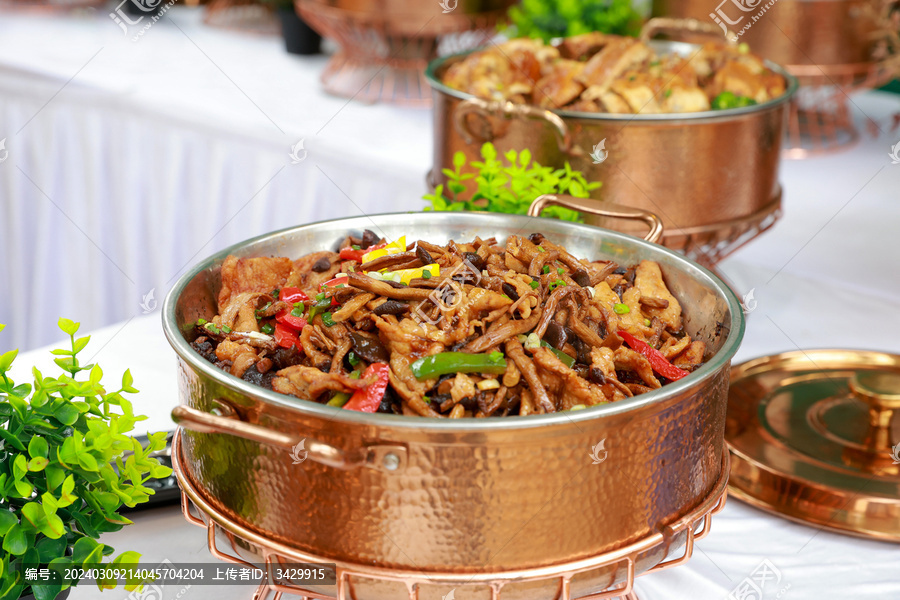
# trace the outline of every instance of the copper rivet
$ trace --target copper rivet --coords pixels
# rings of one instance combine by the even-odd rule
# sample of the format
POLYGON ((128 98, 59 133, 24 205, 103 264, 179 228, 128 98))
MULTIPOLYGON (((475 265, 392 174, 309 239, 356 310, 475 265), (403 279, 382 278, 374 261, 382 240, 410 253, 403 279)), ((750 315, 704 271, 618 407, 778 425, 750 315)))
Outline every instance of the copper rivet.
POLYGON ((390 471, 394 471, 398 469, 400 464, 400 459, 395 453, 389 453, 384 456, 383 460, 383 464, 386 470, 390 471))

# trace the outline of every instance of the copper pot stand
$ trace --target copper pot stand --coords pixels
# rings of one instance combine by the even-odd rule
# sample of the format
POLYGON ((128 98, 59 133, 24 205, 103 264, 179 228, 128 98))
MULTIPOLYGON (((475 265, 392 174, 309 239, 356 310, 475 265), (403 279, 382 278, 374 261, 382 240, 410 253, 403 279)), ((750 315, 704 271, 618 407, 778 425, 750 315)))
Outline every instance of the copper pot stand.
POLYGON ((722 511, 726 502, 728 474, 730 469, 729 453, 725 451, 719 476, 712 490, 696 508, 658 533, 616 550, 590 558, 528 570, 475 574, 403 571, 349 563, 336 563, 337 594, 331 595, 308 589, 275 583, 271 573, 271 565, 281 562, 330 563, 331 559, 306 553, 267 538, 237 523, 219 511, 203 497, 182 466, 181 427, 175 433, 172 448, 172 465, 182 493, 182 511, 187 521, 207 530, 209 551, 216 558, 250 567, 255 566, 240 556, 241 548, 256 552, 264 559, 267 572, 253 596, 254 600, 266 600, 274 592, 274 600, 278 600, 286 593, 309 599, 330 600, 356 600, 353 588, 353 578, 405 583, 409 600, 420 600, 420 592, 425 586, 480 587, 489 588, 491 600, 501 600, 504 586, 509 583, 556 579, 559 583, 559 600, 605 600, 615 598, 638 600, 634 587, 635 577, 686 563, 692 555, 694 543, 708 535, 713 515, 722 511), (616 574, 624 569, 625 580, 606 590, 572 599, 571 580, 579 574, 605 566, 616 566, 616 574), (637 557, 658 548, 662 548, 682 534, 686 537, 681 557, 662 562, 643 573, 636 573, 637 557), (220 549, 217 533, 227 540, 232 549, 220 549), (192 504, 200 515, 192 514, 192 504))

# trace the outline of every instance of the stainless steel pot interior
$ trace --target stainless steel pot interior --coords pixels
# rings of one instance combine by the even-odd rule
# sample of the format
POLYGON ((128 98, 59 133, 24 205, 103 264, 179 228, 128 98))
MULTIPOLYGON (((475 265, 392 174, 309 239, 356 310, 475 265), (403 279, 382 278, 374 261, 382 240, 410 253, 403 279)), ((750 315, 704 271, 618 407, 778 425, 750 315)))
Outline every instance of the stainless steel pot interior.
POLYGON ((587 225, 515 215, 455 213, 400 213, 338 219, 290 228, 260 236, 225 249, 206 259, 180 278, 168 294, 162 308, 163 329, 168 340, 179 356, 197 372, 218 382, 236 393, 257 398, 261 401, 337 422, 455 433, 524 429, 581 422, 623 413, 657 403, 662 399, 683 393, 709 379, 733 357, 743 336, 744 320, 739 301, 729 287, 708 270, 668 249, 628 235, 587 225), (527 235, 535 230, 565 245, 572 254, 590 259, 610 259, 626 265, 644 259, 655 260, 660 264, 668 285, 683 306, 685 329, 695 339, 705 340, 712 355, 706 363, 691 375, 657 390, 615 403, 572 412, 499 419, 436 419, 342 411, 261 388, 214 367, 190 347, 192 325, 199 318, 211 319, 217 313, 216 299, 220 283, 220 266, 229 253, 241 257, 274 256, 298 257, 307 253, 324 249, 334 249, 349 232, 360 232, 368 228, 391 240, 403 235, 438 243, 454 240, 495 237, 501 240, 511 234, 527 235))
MULTIPOLYGON (((646 113, 630 114, 598 113, 569 111, 558 109, 547 109, 560 116, 594 120, 622 121, 623 125, 633 121, 643 122, 690 123, 716 122, 759 112, 786 102, 796 93, 799 85, 797 79, 780 66, 766 59, 766 66, 786 79, 786 91, 782 96, 756 105, 728 109, 683 113, 645 114, 646 113)), ((474 50, 442 57, 432 60, 426 69, 425 74, 427 80, 433 89, 460 99, 474 98, 474 96, 445 85, 441 80, 444 70, 455 62, 484 48, 474 50)), ((657 53, 664 54, 674 53, 689 59, 700 49, 699 45, 685 42, 653 40, 647 42, 657 53)))

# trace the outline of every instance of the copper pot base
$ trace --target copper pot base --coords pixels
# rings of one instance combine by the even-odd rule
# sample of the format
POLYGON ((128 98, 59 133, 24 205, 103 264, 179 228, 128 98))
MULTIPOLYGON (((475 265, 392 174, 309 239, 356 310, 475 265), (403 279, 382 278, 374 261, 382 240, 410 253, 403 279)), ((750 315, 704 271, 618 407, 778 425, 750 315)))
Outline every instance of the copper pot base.
POLYGON ((535 569, 473 574, 446 572, 404 571, 368 565, 346 563, 304 552, 269 539, 229 518, 206 499, 183 466, 181 427, 177 429, 172 446, 172 465, 182 493, 182 510, 187 522, 207 529, 210 553, 218 559, 247 566, 276 564, 280 562, 335 563, 337 585, 304 588, 275 584, 268 572, 253 596, 254 600, 266 600, 273 593, 277 599, 284 593, 324 600, 396 597, 397 586, 405 586, 409 600, 430 600, 444 597, 452 590, 461 598, 480 598, 497 600, 521 597, 566 600, 599 600, 617 598, 636 600, 634 577, 680 565, 690 560, 695 542, 709 534, 712 516, 724 509, 730 463, 728 452, 724 454, 718 480, 710 492, 695 508, 660 532, 610 552, 574 562, 547 565, 535 569), (612 582, 601 592, 576 593, 576 587, 583 588, 587 582, 575 585, 581 574, 603 572, 612 575, 612 582), (648 558, 660 557, 655 565, 641 569, 648 558), (681 557, 664 560, 677 549, 682 549, 681 557), (200 514, 195 516, 192 507, 200 514))

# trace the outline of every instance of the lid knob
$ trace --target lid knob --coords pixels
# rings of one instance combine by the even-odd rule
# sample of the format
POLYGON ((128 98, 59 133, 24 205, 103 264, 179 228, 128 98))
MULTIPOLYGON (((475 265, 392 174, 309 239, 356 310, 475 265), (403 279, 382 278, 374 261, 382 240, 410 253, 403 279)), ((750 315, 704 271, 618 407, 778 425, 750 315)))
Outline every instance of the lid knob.
POLYGON ((900 409, 900 373, 881 371, 858 371, 849 379, 849 387, 856 398, 868 404, 870 429, 868 440, 870 447, 879 448, 889 448, 891 444, 891 423, 895 410, 900 409))

